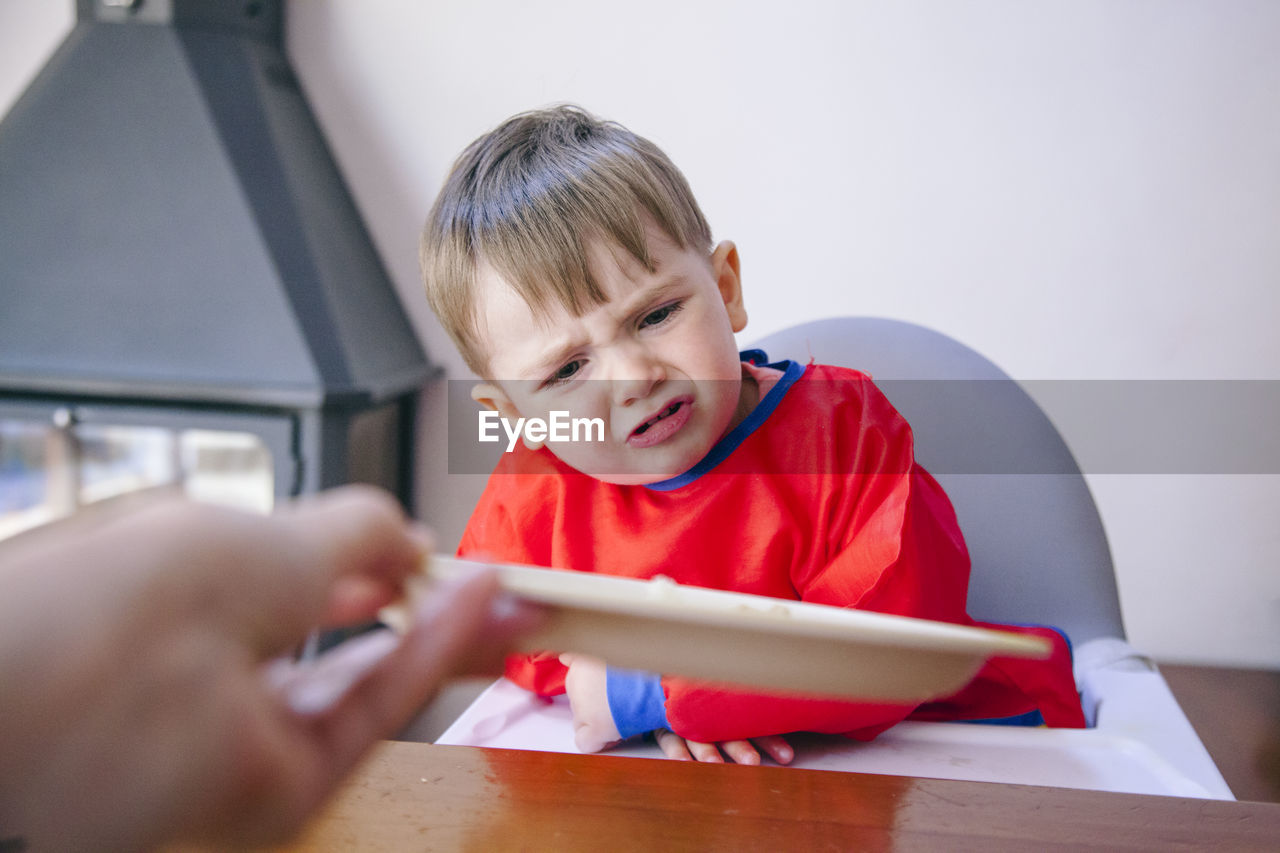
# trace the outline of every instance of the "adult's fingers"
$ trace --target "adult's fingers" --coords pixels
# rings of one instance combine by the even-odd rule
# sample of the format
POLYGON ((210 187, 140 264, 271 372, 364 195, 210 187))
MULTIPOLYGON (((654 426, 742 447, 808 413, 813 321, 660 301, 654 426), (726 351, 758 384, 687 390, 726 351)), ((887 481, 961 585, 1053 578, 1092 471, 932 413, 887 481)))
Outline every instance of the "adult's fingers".
POLYGON ((283 507, 274 517, 283 528, 299 538, 299 545, 310 546, 312 562, 330 581, 343 576, 357 576, 399 584, 408 573, 417 569, 431 545, 429 534, 421 527, 408 521, 399 505, 388 493, 369 486, 346 486, 303 499, 283 507))
MULTIPOLYGON (((415 607, 407 632, 401 636, 388 631, 370 632, 348 641, 306 665, 280 661, 265 666, 261 676, 282 701, 269 705, 286 725, 259 745, 266 756, 258 761, 270 783, 269 791, 252 788, 235 803, 245 809, 243 841, 257 843, 278 839, 298 825, 321 801, 376 741, 394 735, 421 708, 446 678, 475 658, 477 646, 495 649, 507 646, 516 633, 537 625, 536 615, 495 595, 498 583, 493 573, 482 573, 455 582, 438 584, 415 607)), ((264 722, 261 731, 273 728, 264 722)))
POLYGON ((539 621, 538 613, 498 595, 497 577, 491 572, 480 572, 456 582, 437 584, 416 610, 414 621, 398 647, 380 661, 334 705, 317 730, 330 767, 339 775, 349 769, 372 743, 397 731, 423 706, 448 676, 470 668, 477 660, 493 657, 506 650, 516 635, 533 628, 539 621))
POLYGON ((239 612, 248 623, 259 653, 273 654, 294 644, 318 623, 341 624, 371 617, 378 607, 391 601, 402 587, 405 577, 419 568, 430 542, 422 529, 406 520, 398 504, 387 494, 371 487, 340 488, 287 506, 269 519, 261 519, 256 552, 246 557, 240 567, 239 612))
POLYGON ((199 621, 216 624, 218 632, 240 639, 254 655, 269 657, 296 644, 323 616, 335 579, 354 576, 373 579, 372 583, 395 585, 420 564, 421 548, 392 498, 367 488, 336 491, 269 517, 223 507, 149 495, 91 508, 80 515, 25 536, 5 548, 8 564, 42 566, 40 589, 100 610, 99 621, 121 617, 125 626, 156 632, 166 620, 199 621))
POLYGON ((269 684, 282 694, 288 706, 298 713, 305 715, 321 714, 330 710, 341 697, 399 645, 399 637, 387 628, 367 632, 346 641, 314 659, 296 662, 287 658, 279 658, 266 667, 264 674, 269 684))

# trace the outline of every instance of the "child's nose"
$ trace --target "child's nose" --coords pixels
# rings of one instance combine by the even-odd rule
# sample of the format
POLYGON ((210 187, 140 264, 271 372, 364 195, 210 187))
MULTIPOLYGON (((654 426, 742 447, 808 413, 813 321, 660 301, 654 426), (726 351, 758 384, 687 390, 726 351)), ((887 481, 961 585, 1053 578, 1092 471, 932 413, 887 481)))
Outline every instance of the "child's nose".
POLYGON ((626 405, 649 396, 655 387, 666 379, 665 369, 660 361, 643 345, 631 345, 621 348, 616 354, 616 360, 610 377, 612 396, 617 405, 626 405))

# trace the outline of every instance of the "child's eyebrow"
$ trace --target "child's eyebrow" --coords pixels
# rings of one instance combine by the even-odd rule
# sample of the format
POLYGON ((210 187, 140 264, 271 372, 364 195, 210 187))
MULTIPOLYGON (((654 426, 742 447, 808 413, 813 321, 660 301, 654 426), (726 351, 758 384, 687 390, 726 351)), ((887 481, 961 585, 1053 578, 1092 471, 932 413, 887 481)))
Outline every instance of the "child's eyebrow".
POLYGON ((568 339, 565 343, 559 344, 547 356, 530 366, 522 378, 526 380, 539 381, 545 379, 553 371, 561 367, 571 354, 585 345, 585 341, 578 339, 568 339))
MULTIPOLYGON (((685 275, 680 272, 674 272, 653 285, 640 288, 623 301, 619 316, 630 319, 635 315, 645 311, 673 295, 675 291, 682 289, 686 280, 685 275)), ((573 352, 585 346, 590 342, 584 338, 566 338, 563 343, 557 343, 547 356, 530 366, 526 379, 543 379, 552 371, 561 367, 573 352)))
POLYGON ((685 282, 685 275, 678 271, 670 274, 652 286, 641 288, 634 292, 631 297, 624 301, 622 315, 628 317, 649 309, 670 296, 673 292, 682 288, 685 282))

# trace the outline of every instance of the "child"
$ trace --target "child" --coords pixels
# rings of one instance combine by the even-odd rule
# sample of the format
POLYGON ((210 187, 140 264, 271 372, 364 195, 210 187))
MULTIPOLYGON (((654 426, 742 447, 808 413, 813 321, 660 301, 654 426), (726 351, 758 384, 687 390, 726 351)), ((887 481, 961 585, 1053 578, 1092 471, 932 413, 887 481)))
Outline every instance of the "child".
MULTIPOLYGON (((739 356, 733 335, 746 326, 738 251, 731 241, 712 245, 710 230, 680 172, 653 143, 574 108, 562 107, 515 116, 468 147, 458 159, 430 215, 421 244, 429 302, 481 382, 472 397, 512 422, 562 411, 603 421, 603 440, 542 444, 529 438, 500 461, 465 531, 458 552, 511 562, 645 578, 663 574, 681 583, 967 624, 968 556, 952 508, 936 481, 914 461, 911 429, 865 375, 848 369, 785 362, 769 365, 759 351, 739 356)), ((1018 628, 1053 640, 1055 654, 1046 662, 994 659, 957 695, 919 707, 769 696, 612 669, 586 657, 537 655, 509 660, 508 677, 543 696, 569 691, 579 748, 592 752, 633 734, 655 731, 666 755, 721 761, 717 743, 733 761, 756 763, 761 749, 783 764, 792 757, 782 734, 814 730, 868 739, 906 717, 936 719, 1035 718, 1056 726, 1084 725, 1064 639, 1050 628, 1018 628)))

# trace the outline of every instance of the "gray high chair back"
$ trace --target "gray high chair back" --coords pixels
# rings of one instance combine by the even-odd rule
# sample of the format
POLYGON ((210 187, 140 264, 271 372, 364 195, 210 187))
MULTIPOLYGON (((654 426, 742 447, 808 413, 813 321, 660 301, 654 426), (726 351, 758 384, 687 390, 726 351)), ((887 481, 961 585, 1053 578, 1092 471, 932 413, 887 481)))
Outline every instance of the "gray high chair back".
POLYGON ((867 372, 913 427, 917 459, 940 481, 954 506, 971 555, 972 571, 968 607, 973 618, 994 622, 1047 624, 1062 628, 1076 645, 1100 636, 1125 638, 1114 572, 1104 529, 1085 480, 1060 434, 1028 393, 985 357, 943 334, 910 323, 878 318, 834 318, 799 324, 754 343, 773 360, 790 359, 851 367, 867 372))

